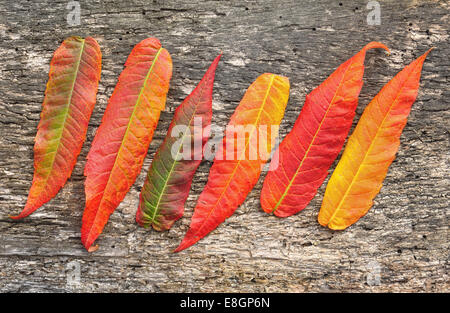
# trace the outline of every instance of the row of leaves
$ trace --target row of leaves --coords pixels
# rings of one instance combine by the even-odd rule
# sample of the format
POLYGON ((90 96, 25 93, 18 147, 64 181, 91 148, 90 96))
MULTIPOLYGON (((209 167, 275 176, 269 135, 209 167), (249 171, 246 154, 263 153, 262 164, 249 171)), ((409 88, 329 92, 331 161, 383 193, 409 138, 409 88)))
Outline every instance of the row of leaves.
MULTIPOLYGON (((86 177, 85 185, 86 205, 82 221, 81 239, 86 249, 91 252, 97 249, 93 244, 101 233, 110 216, 126 195, 140 171, 161 112, 164 108, 172 72, 172 58, 156 38, 148 38, 136 45, 129 56, 107 107, 88 154, 84 173, 86 177)), ((340 152, 351 127, 363 82, 365 52, 373 48, 389 49, 381 43, 371 42, 355 55, 337 68, 323 83, 308 94, 301 112, 292 129, 279 146, 273 158, 261 192, 261 206, 265 212, 281 217, 291 216, 304 209, 314 196, 328 174, 328 170, 340 152)), ((69 37, 55 52, 50 67, 49 77, 34 149, 34 177, 25 208, 15 219, 24 218, 55 196, 70 176, 86 136, 87 127, 95 102, 101 70, 101 54, 99 44, 92 38, 69 37)), ((348 142, 341 158, 328 183, 318 218, 319 224, 334 229, 344 229, 353 224, 370 209, 399 147, 399 139, 418 91, 422 66, 429 50, 406 67, 387 83, 366 108, 348 142)), ((288 78, 266 72, 251 84, 227 125, 252 125, 252 131, 246 136, 244 148, 234 152, 234 158, 219 158, 224 152, 228 142, 236 139, 226 135, 219 147, 206 184, 197 202, 188 232, 175 252, 186 249, 208 234, 233 213, 243 202, 258 180, 264 164, 273 149, 274 141, 267 133, 260 137, 260 125, 275 126, 281 123, 288 100, 290 87, 288 78), (259 138, 259 145, 264 147, 263 154, 251 159, 247 154, 255 143, 254 138, 259 138)), ((221 54, 213 62, 198 85, 176 110, 165 140, 155 154, 142 189, 136 219, 139 225, 162 231, 170 228, 182 215, 193 177, 201 161, 203 149, 195 150, 189 159, 174 158, 171 151, 178 137, 172 135, 173 128, 178 125, 188 126, 181 136, 182 140, 194 144, 194 119, 202 118, 202 148, 208 140, 212 113, 212 96, 215 73, 221 54)))

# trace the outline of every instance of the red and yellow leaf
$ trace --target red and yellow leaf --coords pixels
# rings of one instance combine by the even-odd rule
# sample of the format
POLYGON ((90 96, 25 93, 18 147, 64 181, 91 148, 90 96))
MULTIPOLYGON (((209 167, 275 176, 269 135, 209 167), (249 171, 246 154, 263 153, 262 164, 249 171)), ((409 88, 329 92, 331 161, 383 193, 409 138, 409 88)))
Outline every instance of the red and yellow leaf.
POLYGON ((280 217, 286 217, 302 211, 316 194, 318 189, 328 174, 328 170, 341 150, 352 124, 358 102, 358 97, 363 84, 364 63, 366 51, 373 48, 383 48, 389 51, 387 47, 377 42, 371 42, 355 55, 337 68, 323 83, 307 95, 303 108, 291 131, 281 143, 272 160, 269 171, 264 182, 260 198, 262 207, 265 212, 274 214, 280 217))
POLYGON ((153 226, 153 228, 160 231, 169 229, 173 224, 177 220, 183 215, 185 202, 188 196, 193 177, 202 159, 203 148, 209 137, 209 131, 212 115, 212 96, 215 73, 221 54, 213 62, 198 85, 176 110, 164 141, 156 153, 140 194, 140 201, 135 220, 143 227, 153 226), (187 146, 192 149, 189 152, 182 149, 187 146), (201 141, 199 146, 194 140, 201 141))
POLYGON ((25 208, 19 215, 11 218, 19 219, 27 216, 54 197, 70 176, 75 165, 85 139, 89 120, 95 104, 97 92, 101 71, 101 50, 95 39, 88 37, 84 39, 76 36, 67 38, 55 52, 50 64, 49 77, 42 106, 42 110, 34 147, 34 177, 25 208))
POLYGON ((82 221, 81 240, 88 251, 92 244, 101 233, 110 216, 126 195, 139 173, 159 119, 160 113, 164 108, 170 80, 172 73, 172 60, 167 50, 163 48, 158 40, 154 38, 149 38, 142 41, 134 47, 127 60, 114 91, 111 97, 89 152, 85 169, 86 179, 85 183, 86 205, 82 221))
POLYGON ((274 145, 274 137, 270 131, 273 126, 278 126, 282 120, 289 95, 289 80, 285 77, 267 73, 258 77, 248 89, 233 115, 227 127, 225 136, 216 154, 215 159, 210 171, 208 181, 195 207, 189 230, 179 246, 175 251, 180 251, 189 247, 205 236, 231 215, 243 202, 258 180, 263 166, 266 162, 274 145), (240 130, 245 130, 244 137, 240 130))
POLYGON ((429 50, 402 70, 389 82, 383 88, 367 106, 347 144, 342 157, 339 162, 328 183, 318 218, 319 223, 332 229, 345 229, 367 213, 373 204, 373 199, 379 192, 390 165, 394 159, 400 144, 400 137, 413 103, 417 97, 422 67, 429 50))

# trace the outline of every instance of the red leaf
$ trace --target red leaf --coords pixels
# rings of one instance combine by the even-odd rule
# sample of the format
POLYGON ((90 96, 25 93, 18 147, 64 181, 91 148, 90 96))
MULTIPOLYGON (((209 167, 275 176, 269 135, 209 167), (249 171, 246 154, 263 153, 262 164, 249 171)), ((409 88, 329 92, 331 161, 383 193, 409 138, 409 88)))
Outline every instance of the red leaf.
POLYGON ((54 197, 70 176, 84 142, 90 117, 96 101, 96 97, 101 70, 101 50, 94 38, 88 37, 84 39, 77 37, 68 37, 55 52, 50 64, 49 77, 42 106, 41 119, 38 126, 38 131, 35 139, 34 154, 34 177, 25 208, 19 215, 11 218, 19 219, 27 216, 54 197))
POLYGON ((129 56, 108 105, 89 152, 85 169, 86 180, 85 184, 86 206, 83 217, 81 235, 84 246, 88 249, 100 234, 112 213, 124 198, 139 173, 160 116, 160 111, 164 109, 172 71, 172 62, 168 51, 161 47, 160 42, 154 38, 148 38, 136 45, 129 56))
POLYGON ((328 174, 328 170, 341 150, 353 121, 360 91, 363 84, 364 62, 366 51, 373 48, 383 48, 389 51, 382 43, 371 42, 358 53, 341 65, 319 86, 307 95, 304 106, 291 131, 281 143, 271 162, 270 168, 264 182, 261 194, 261 205, 264 211, 280 217, 286 217, 294 214, 305 208, 315 195, 318 189, 328 174))
POLYGON ((142 226, 147 227, 151 225, 157 230, 167 230, 183 215, 185 202, 188 196, 193 177, 202 160, 203 147, 209 138, 209 131, 212 115, 212 96, 215 73, 221 54, 213 62, 198 85, 176 110, 164 141, 156 153, 141 191, 139 207, 136 216, 136 221, 142 226), (189 156, 183 159, 185 151, 181 151, 187 142, 191 150, 189 156), (181 133, 177 136, 171 131, 183 126, 181 133), (198 148, 193 141, 201 139, 202 144, 198 148), (173 148, 178 149, 174 158, 173 148), (195 125, 199 118, 199 126, 195 125), (179 142, 183 144, 176 148, 179 142), (201 132, 199 137, 196 132, 201 132))
POLYGON ((263 74, 250 86, 230 120, 224 139, 216 154, 213 166, 211 168, 208 181, 196 205, 189 230, 181 243, 175 252, 180 251, 192 245, 205 236, 233 213, 239 205, 243 203, 247 195, 257 182, 263 166, 266 162, 274 143, 273 137, 268 138, 265 127, 269 130, 271 126, 280 124, 289 96, 289 80, 285 77, 278 76, 273 74, 263 74), (244 139, 238 131, 231 132, 232 126, 249 130, 244 139), (255 155, 250 152, 258 150, 258 145, 260 151, 255 155), (234 139, 237 133, 238 139, 234 139), (226 149, 230 146, 234 149, 226 149))

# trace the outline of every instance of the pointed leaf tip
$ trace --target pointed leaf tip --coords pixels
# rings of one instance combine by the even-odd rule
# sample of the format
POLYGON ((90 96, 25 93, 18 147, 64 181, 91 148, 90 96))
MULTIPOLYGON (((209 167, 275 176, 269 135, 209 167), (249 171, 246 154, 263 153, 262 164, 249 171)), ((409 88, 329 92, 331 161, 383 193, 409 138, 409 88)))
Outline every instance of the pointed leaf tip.
POLYGON ((391 52, 389 48, 385 45, 381 43, 376 41, 373 41, 369 43, 362 49, 366 51, 372 49, 376 48, 380 48, 386 50, 388 53, 389 56, 391 52))
POLYGON ((432 47, 426 51, 422 56, 422 57, 426 58, 431 51, 435 49, 436 49, 436 47, 432 47))
POLYGON ((179 246, 175 249, 171 252, 173 253, 177 253, 183 250, 182 248, 181 250, 181 243, 180 246, 179 246))
POLYGON ((193 240, 187 241, 185 237, 175 250, 173 250, 173 253, 177 253, 182 251, 188 248, 193 245, 198 241, 201 239, 199 237, 197 240, 193 240))

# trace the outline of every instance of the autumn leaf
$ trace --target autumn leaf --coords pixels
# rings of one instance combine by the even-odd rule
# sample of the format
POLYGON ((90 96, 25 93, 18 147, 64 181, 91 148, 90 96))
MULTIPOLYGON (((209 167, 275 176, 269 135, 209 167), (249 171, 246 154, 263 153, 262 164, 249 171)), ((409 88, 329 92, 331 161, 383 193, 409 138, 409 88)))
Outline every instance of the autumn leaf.
POLYGON ((86 205, 82 221, 81 240, 88 251, 93 243, 101 233, 110 216, 123 199, 139 173, 159 119, 160 113, 164 108, 170 80, 172 73, 172 60, 167 50, 163 48, 158 40, 154 38, 148 38, 136 45, 129 56, 115 88, 94 139, 88 155, 85 170, 86 179, 85 183, 86 205))
POLYGON ((263 210, 267 213, 272 213, 280 217, 286 217, 302 211, 312 199, 328 174, 328 170, 340 152, 351 127, 358 101, 358 97, 363 84, 364 62, 367 50, 375 48, 383 48, 389 51, 387 47, 377 42, 371 42, 355 55, 337 68, 324 82, 307 95, 302 110, 291 131, 281 143, 271 162, 270 168, 263 185, 260 198, 263 210))
POLYGON ((176 110, 165 139, 155 155, 140 194, 140 201, 135 220, 142 226, 147 227, 152 225, 154 229, 161 231, 169 229, 173 224, 177 220, 183 215, 185 202, 188 196, 193 177, 202 159, 203 148, 209 137, 209 131, 212 115, 212 96, 215 73, 221 54, 213 62, 198 85, 176 110), (187 145, 188 151, 183 150, 187 145), (197 145, 196 140, 201 144, 197 145))
POLYGON ((71 175, 73 169, 84 142, 90 117, 96 102, 96 97, 101 71, 101 50, 95 39, 89 37, 85 39, 75 36, 67 38, 55 52, 50 64, 49 77, 42 106, 42 110, 34 147, 34 175, 32 184, 25 207, 18 216, 12 216, 13 219, 19 219, 28 216, 45 203, 53 198, 71 175))
POLYGON ((208 234, 227 218, 233 214, 237 207, 243 203, 247 195, 257 182, 263 166, 266 162, 273 147, 275 135, 269 130, 274 126, 278 126, 282 119, 289 95, 289 80, 285 77, 267 73, 258 77, 248 89, 233 115, 227 127, 225 136, 216 153, 215 159, 210 171, 208 181, 196 205, 189 230, 179 246, 175 251, 180 251, 189 247, 208 234))
POLYGON ((345 229, 367 213, 373 204, 373 199, 379 192, 390 165, 394 159, 400 143, 400 136, 405 125, 412 105, 417 97, 422 66, 425 59, 431 49, 407 66, 385 85, 365 109, 354 131, 348 141, 342 157, 339 162, 328 183, 318 218, 319 223, 332 229, 345 229))

